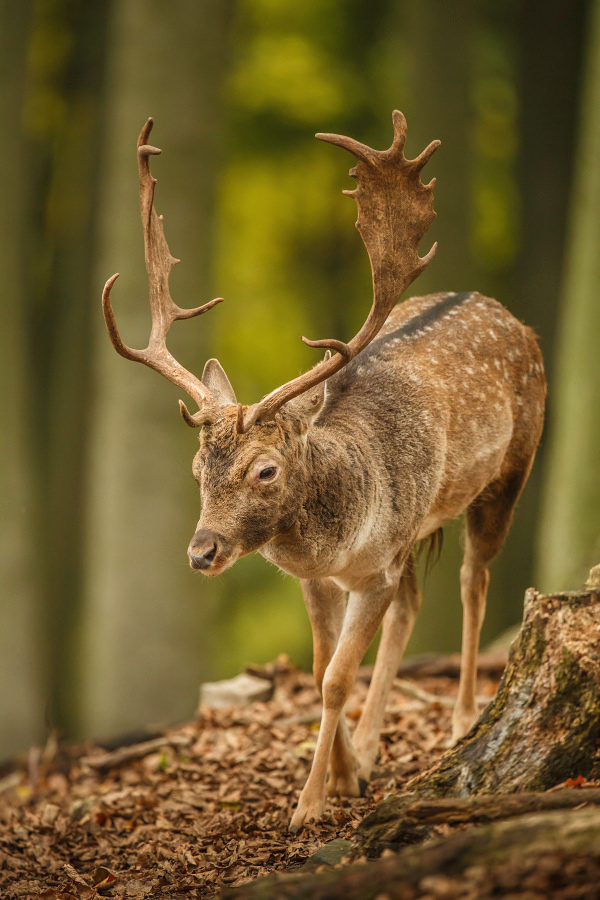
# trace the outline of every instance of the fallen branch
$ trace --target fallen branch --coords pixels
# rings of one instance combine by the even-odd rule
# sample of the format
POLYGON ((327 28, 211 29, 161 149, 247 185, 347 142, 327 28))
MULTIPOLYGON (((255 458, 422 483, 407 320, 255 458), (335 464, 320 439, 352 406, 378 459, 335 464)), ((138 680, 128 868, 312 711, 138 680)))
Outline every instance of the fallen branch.
MULTIPOLYGON (((451 654, 421 654, 403 661, 400 665, 396 673, 398 677, 445 677, 458 678, 460 674, 461 658, 460 652, 451 654)), ((503 648, 481 652, 476 663, 479 674, 500 678, 505 668, 508 657, 508 651, 503 648)), ((373 665, 360 666, 357 677, 369 683, 372 677, 373 665)))
POLYGON ((600 805, 600 788, 563 788, 557 791, 486 795, 464 798, 419 799, 415 794, 392 795, 381 802, 373 813, 366 817, 357 830, 357 839, 361 850, 369 855, 378 855, 386 848, 395 849, 404 844, 417 842, 429 836, 429 826, 441 824, 457 825, 489 823, 531 813, 600 805))
MULTIPOLYGON (((407 697, 418 701, 425 705, 432 705, 437 704, 444 708, 453 709, 456 703, 456 698, 441 695, 437 695, 423 689, 409 681, 397 678, 394 682, 394 686, 407 697)), ((481 707, 487 706, 493 698, 480 696, 476 698, 477 704, 481 707)))
POLYGON ((368 864, 351 865, 341 869, 333 868, 307 875, 280 875, 224 891, 222 900, 328 900, 373 900, 384 895, 392 900, 406 900, 415 896, 414 891, 442 895, 436 888, 446 887, 445 896, 502 896, 519 891, 527 877, 536 876, 536 896, 554 896, 557 888, 565 884, 572 888, 581 884, 595 889, 600 881, 600 809, 593 807, 569 812, 558 811, 522 816, 461 831, 418 847, 406 847, 398 853, 368 864), (460 879, 464 886, 459 894, 460 879))
POLYGON ((102 755, 84 757, 81 762, 99 771, 106 771, 138 759, 142 759, 152 753, 158 752, 167 747, 189 747, 191 742, 190 738, 180 735, 163 736, 133 745, 122 747, 102 755))

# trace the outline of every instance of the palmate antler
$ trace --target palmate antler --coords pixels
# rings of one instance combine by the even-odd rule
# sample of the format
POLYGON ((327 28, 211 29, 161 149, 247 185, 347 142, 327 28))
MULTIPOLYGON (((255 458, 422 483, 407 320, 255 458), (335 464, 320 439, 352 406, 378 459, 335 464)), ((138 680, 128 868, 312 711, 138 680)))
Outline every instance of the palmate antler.
POLYGON ((359 332, 347 343, 332 339, 313 341, 301 338, 308 346, 332 350, 336 355, 328 355, 311 370, 271 392, 245 414, 243 425, 245 431, 257 421, 272 417, 286 402, 318 385, 341 369, 374 339, 403 292, 428 265, 436 251, 436 243, 423 259, 418 256, 418 245, 434 219, 433 194, 434 179, 426 186, 420 181, 420 172, 441 142, 434 141, 414 160, 407 160, 403 152, 406 136, 406 119, 397 109, 393 112, 394 140, 388 151, 377 151, 349 137, 331 134, 316 134, 317 139, 348 149, 357 159, 357 164, 349 173, 357 182, 357 188, 343 193, 356 199, 359 215, 356 224, 371 259, 374 299, 369 315, 359 332))
MULTIPOLYGON (((244 434, 256 422, 270 419, 288 401, 312 389, 340 370, 374 339, 403 292, 427 266, 435 253, 436 243, 424 258, 418 256, 418 246, 435 216, 432 191, 435 180, 424 186, 420 179, 420 172, 441 142, 433 141, 414 161, 405 158, 406 120, 401 112, 393 111, 394 139, 388 151, 377 151, 349 137, 330 134, 316 134, 318 139, 343 147, 356 156, 357 164, 349 173, 357 182, 356 190, 343 192, 356 199, 359 214, 356 224, 368 252, 372 269, 374 301, 368 316, 360 331, 347 343, 334 339, 302 340, 311 347, 328 349, 325 358, 308 372, 274 390, 246 411, 238 404, 237 431, 244 434)), ((173 321, 198 316, 222 300, 215 299, 195 309, 183 310, 170 297, 168 279, 171 269, 178 261, 171 256, 164 236, 162 218, 156 215, 153 204, 155 181, 149 171, 149 156, 161 152, 146 143, 154 121, 149 119, 138 138, 138 161, 140 176, 140 202, 145 244, 146 266, 149 278, 152 330, 148 347, 142 351, 131 349, 122 342, 117 329, 110 301, 110 291, 118 275, 114 275, 106 284, 103 294, 104 316, 113 346, 122 356, 148 365, 185 390, 198 404, 200 410, 192 416, 180 400, 180 408, 186 422, 194 428, 217 420, 221 404, 231 405, 237 401, 223 370, 215 360, 209 360, 201 380, 180 366, 167 350, 166 336, 173 321), (214 394, 205 381, 217 388, 214 394)))

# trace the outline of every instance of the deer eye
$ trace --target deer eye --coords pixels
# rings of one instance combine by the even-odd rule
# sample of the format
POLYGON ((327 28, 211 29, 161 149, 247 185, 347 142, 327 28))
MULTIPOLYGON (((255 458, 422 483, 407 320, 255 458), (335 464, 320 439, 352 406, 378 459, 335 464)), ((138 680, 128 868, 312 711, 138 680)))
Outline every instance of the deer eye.
POLYGON ((268 481, 272 480, 275 476, 277 472, 277 467, 272 465, 264 468, 260 471, 259 476, 259 481, 268 481))

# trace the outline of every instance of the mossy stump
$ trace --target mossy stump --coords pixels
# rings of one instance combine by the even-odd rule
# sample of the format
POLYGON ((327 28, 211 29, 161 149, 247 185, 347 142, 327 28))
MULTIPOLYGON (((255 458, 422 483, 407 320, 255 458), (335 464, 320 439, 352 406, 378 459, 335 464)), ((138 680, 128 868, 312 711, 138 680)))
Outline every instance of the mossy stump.
MULTIPOLYGON (((544 595, 531 588, 526 593, 523 625, 510 650, 508 663, 496 696, 466 737, 442 756, 436 765, 407 784, 406 789, 412 793, 386 798, 359 828, 361 843, 373 851, 376 845, 389 846, 408 803, 417 799, 544 791, 568 779, 600 777, 600 615, 599 588, 595 583, 587 591, 544 595)), ((411 839, 407 833, 401 843, 411 839)))

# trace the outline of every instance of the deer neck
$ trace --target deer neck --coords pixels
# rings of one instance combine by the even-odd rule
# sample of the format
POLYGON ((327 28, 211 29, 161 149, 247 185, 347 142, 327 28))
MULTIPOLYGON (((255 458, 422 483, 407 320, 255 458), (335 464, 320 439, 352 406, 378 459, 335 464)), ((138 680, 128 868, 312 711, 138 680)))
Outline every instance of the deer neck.
POLYGON ((279 534, 259 551, 263 556, 287 572, 301 578, 315 578, 333 575, 345 569, 355 554, 370 538, 370 524, 376 519, 379 508, 379 498, 382 494, 369 454, 369 440, 360 427, 351 431, 330 425, 312 426, 308 433, 300 467, 295 519, 290 528, 279 534))

